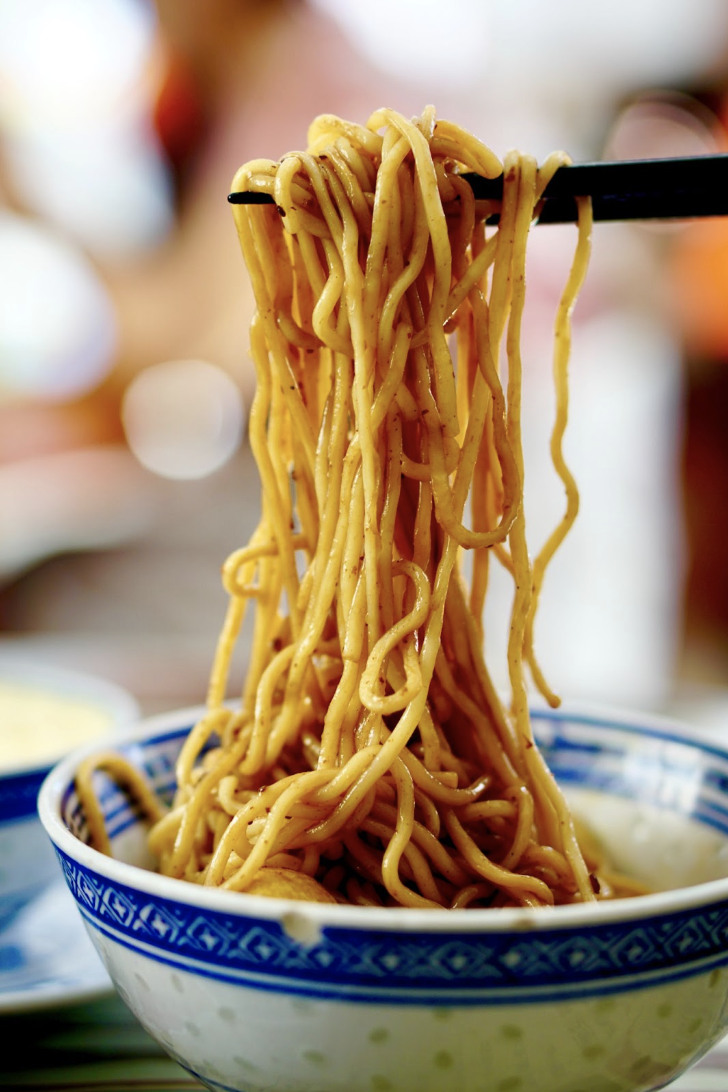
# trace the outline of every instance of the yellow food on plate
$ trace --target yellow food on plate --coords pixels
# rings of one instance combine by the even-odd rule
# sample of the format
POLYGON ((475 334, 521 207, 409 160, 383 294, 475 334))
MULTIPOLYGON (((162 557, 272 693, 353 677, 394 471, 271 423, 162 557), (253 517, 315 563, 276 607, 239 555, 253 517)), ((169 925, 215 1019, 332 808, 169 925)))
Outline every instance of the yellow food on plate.
POLYGON ((92 702, 23 683, 0 679, 0 771, 19 765, 40 764, 56 760, 65 752, 100 735, 111 727, 112 717, 106 710, 92 702))

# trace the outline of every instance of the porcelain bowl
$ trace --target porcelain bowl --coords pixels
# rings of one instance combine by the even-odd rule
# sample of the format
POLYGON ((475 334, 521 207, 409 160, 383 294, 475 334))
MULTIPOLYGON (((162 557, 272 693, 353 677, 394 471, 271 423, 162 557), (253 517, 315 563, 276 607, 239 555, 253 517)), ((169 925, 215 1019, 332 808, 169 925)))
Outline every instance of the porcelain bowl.
MULTIPOLYGON (((39 753, 25 753, 22 743, 17 747, 17 757, 0 767, 0 932, 7 928, 21 910, 58 877, 57 863, 37 813, 37 796, 43 781, 56 762, 72 749, 64 730, 66 718, 75 713, 93 717, 93 724, 106 747, 112 734, 139 718, 138 705, 130 693, 115 684, 98 677, 34 663, 7 658, 0 660, 0 684, 9 684, 20 697, 37 698, 43 701, 44 728, 52 728, 57 740, 39 753)), ((16 711, 5 709, 0 702, 0 733, 22 734, 23 726, 16 711)))
MULTIPOLYGON (((247 1092, 646 1092, 664 1087, 707 1051, 728 1029, 728 751, 697 737, 687 728, 628 714, 535 710, 534 725, 547 760, 579 812, 610 847, 617 865, 664 889, 639 898, 545 910, 514 909, 446 911, 364 908, 294 902, 212 890, 155 874, 145 845, 145 831, 123 795, 100 776, 99 791, 111 833, 114 860, 88 847, 86 825, 73 786, 74 772, 87 747, 65 760, 47 777, 39 797, 40 814, 89 932, 120 995, 163 1048, 212 1090, 247 1092)), ((120 747, 165 796, 173 789, 175 756, 200 710, 187 710, 146 721, 120 747)))

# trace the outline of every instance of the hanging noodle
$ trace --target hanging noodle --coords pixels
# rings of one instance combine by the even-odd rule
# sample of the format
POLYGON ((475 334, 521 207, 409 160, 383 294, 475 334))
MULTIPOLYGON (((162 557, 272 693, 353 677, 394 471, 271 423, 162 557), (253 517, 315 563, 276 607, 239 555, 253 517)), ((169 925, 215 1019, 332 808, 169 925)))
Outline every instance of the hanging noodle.
MULTIPOLYGON (((311 125, 308 151, 244 165, 233 188, 271 194, 276 205, 235 206, 235 222, 258 305, 250 332, 258 386, 250 417, 250 438, 262 481, 262 517, 248 545, 230 555, 222 571, 229 604, 210 679, 207 713, 191 732, 179 757, 175 803, 152 827, 149 841, 164 874, 227 889, 376 905, 420 907, 544 906, 604 897, 619 890, 584 857, 568 807, 532 738, 524 667, 549 702, 557 704, 534 658, 533 620, 546 566, 576 517, 579 495, 563 457, 571 310, 587 269, 591 229, 590 202, 580 199, 575 255, 556 317, 554 363, 557 408, 550 453, 566 493, 566 514, 531 565, 527 547, 523 492, 520 331, 524 305, 526 243, 545 185, 566 157, 552 155, 540 169, 532 158, 513 152, 501 163, 485 145, 428 109, 413 121, 384 108, 362 126, 324 115, 311 125), (483 657, 482 612, 492 563, 502 564, 512 576, 514 595, 507 651, 510 702, 502 704, 483 657), (249 601, 257 609, 246 684, 238 706, 225 705, 231 659, 249 601), (462 171, 505 177, 502 203, 476 202, 462 171), (473 557, 469 588, 461 570, 464 549, 473 557)), ((88 768, 78 788, 91 794, 88 768)))

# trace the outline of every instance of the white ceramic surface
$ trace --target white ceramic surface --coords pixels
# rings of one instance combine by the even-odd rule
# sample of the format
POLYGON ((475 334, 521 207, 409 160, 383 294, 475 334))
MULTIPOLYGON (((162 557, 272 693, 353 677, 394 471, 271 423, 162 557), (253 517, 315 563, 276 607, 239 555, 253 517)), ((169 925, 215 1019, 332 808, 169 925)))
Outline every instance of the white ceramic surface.
POLYGON ((0 1014, 15 1014, 92 1000, 113 992, 112 983, 91 941, 65 884, 56 881, 37 899, 22 911, 0 939, 0 1014))
MULTIPOLYGON (((0 934, 8 928, 19 911, 40 894, 57 876, 54 855, 37 816, 37 795, 43 780, 57 760, 71 749, 64 737, 59 723, 58 742, 43 758, 21 759, 0 769, 0 934)), ((122 688, 101 678, 7 658, 0 660, 0 682, 7 682, 64 702, 70 699, 96 708, 103 714, 104 722, 98 731, 107 742, 110 736, 139 718, 138 705, 130 694, 122 688)), ((0 720, 0 732, 15 732, 18 727, 0 720)))
MULTIPOLYGON (((625 868, 646 863, 654 878, 678 889, 610 903, 543 910, 410 911, 292 903, 208 890, 149 872, 144 831, 119 792, 101 776, 99 788, 118 860, 103 857, 84 843, 85 821, 72 787, 73 769, 88 747, 61 763, 46 780, 40 796, 40 816, 56 847, 68 884, 117 990, 161 1046, 214 1090, 295 1092, 653 1092, 679 1076, 728 1031, 728 750, 693 738, 689 730, 646 718, 567 711, 535 713, 535 727, 548 762, 574 800, 609 843, 625 868)), ((163 794, 172 787, 174 758, 198 711, 187 710, 143 724, 123 747, 163 794)))

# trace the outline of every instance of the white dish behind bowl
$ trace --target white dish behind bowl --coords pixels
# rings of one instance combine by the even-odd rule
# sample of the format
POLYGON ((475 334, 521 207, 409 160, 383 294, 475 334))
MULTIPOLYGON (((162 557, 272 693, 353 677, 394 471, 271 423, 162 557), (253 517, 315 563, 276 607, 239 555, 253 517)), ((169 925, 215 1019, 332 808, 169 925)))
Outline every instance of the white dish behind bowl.
MULTIPOLYGON (((85 825, 72 785, 73 771, 85 749, 59 765, 42 786, 39 809, 83 918, 118 990, 147 1029, 169 1053, 214 1089, 260 1092, 273 1087, 302 1092, 645 1092, 665 1086, 716 1042, 728 1027, 728 879, 713 877, 724 868, 728 829, 728 751, 691 740, 689 731, 656 721, 561 712, 533 714, 546 757, 575 799, 608 800, 589 815, 615 849, 636 817, 661 839, 657 854, 676 863, 670 879, 694 885, 636 899, 544 910, 412 911, 293 903, 211 890, 150 873, 144 830, 123 796, 101 776, 99 783, 118 861, 102 856, 85 844, 85 825), (688 848, 696 836, 705 872, 697 873, 688 848), (623 799, 627 821, 614 822, 623 799)), ((123 748, 162 791, 171 788, 174 754, 198 712, 188 710, 146 723, 123 748)))
POLYGON ((38 662, 0 655, 0 735, 10 728, 18 738, 17 726, 9 721, 14 714, 22 718, 24 710, 15 711, 3 705, 4 688, 17 689, 23 697, 41 699, 44 707, 30 712, 27 716, 55 717, 53 727, 56 738, 52 740, 50 732, 29 732, 33 737, 26 746, 18 739, 15 757, 11 757, 6 746, 0 754, 0 776, 43 767, 48 769, 73 749, 103 734, 137 722, 140 714, 138 702, 126 689, 102 677, 77 671, 64 669, 38 662), (84 714, 80 731, 70 718, 79 711, 84 714))
POLYGON ((112 994, 113 986, 77 912, 75 904, 62 878, 58 877, 18 915, 2 935, 2 957, 0 961, 0 1017, 88 1002, 112 994))
POLYGON ((19 741, 15 759, 0 765, 0 932, 10 924, 20 910, 45 889, 57 877, 56 866, 37 812, 37 795, 43 780, 55 762, 71 750, 79 736, 73 725, 64 732, 68 717, 78 708, 84 712, 86 738, 113 737, 120 729, 138 719, 139 709, 132 695, 122 688, 99 677, 48 667, 42 664, 0 658, 0 733, 7 733, 19 741), (3 715, 2 687, 27 696, 31 703, 37 694, 42 698, 41 713, 46 720, 45 727, 54 729, 57 737, 43 749, 38 750, 38 737, 24 754, 20 721, 23 714, 16 703, 6 706, 3 715), (86 716, 86 710, 98 710, 98 717, 86 716), (57 702, 57 720, 53 717, 57 702))

